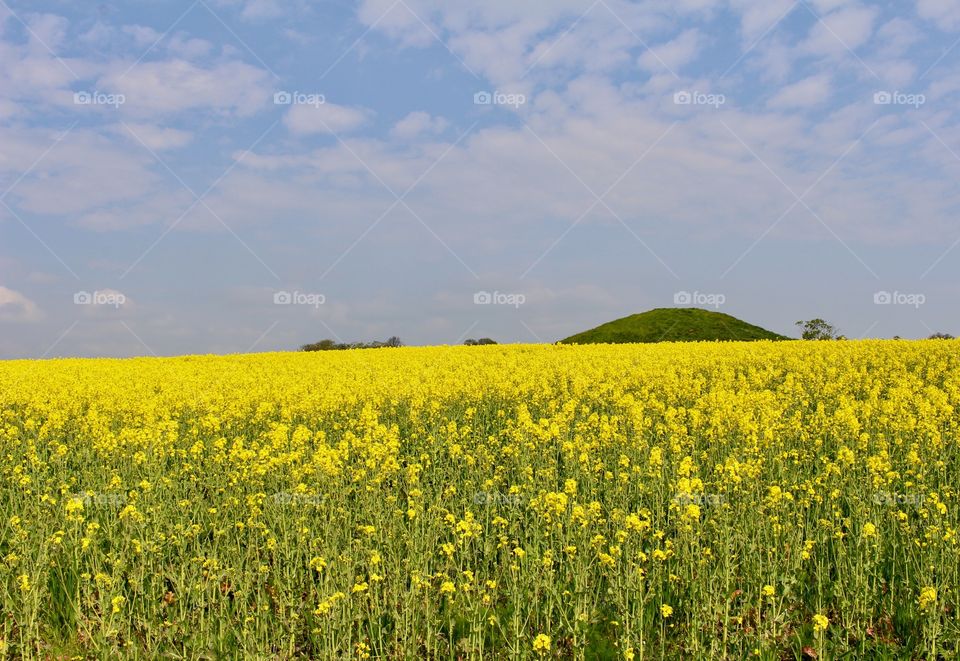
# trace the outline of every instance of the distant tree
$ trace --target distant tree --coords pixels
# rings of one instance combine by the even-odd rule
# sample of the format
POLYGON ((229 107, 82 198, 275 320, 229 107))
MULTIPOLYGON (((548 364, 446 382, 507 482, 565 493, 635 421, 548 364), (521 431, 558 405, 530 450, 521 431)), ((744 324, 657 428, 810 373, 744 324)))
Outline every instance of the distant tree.
POLYGON ((325 339, 318 342, 302 345, 300 349, 302 351, 313 351, 334 350, 340 348, 332 339, 325 339))
POLYGON ((805 340, 823 340, 846 339, 840 335, 837 328, 820 318, 810 320, 804 321, 797 321, 795 325, 801 328, 801 338, 805 340))
POLYGON ((317 351, 358 349, 387 348, 401 347, 403 344, 399 337, 394 336, 383 342, 377 341, 365 343, 360 342, 354 343, 339 343, 329 339, 325 339, 315 343, 305 344, 300 347, 300 351, 317 351))
POLYGON ((938 332, 930 335, 928 339, 943 339, 947 340, 956 338, 953 335, 940 332, 938 332))
POLYGON ((462 343, 467 346, 486 345, 493 345, 498 343, 490 338, 483 338, 477 339, 469 338, 462 343))

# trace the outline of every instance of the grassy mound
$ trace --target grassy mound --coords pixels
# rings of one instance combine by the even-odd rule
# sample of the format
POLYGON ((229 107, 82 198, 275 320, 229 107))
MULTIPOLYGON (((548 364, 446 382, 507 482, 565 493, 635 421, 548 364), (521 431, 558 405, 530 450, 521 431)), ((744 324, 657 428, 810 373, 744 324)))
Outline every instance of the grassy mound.
POLYGON ((659 308, 614 320, 560 341, 567 344, 624 343, 645 343, 679 341, 718 341, 784 340, 788 338, 723 313, 694 308, 659 308))

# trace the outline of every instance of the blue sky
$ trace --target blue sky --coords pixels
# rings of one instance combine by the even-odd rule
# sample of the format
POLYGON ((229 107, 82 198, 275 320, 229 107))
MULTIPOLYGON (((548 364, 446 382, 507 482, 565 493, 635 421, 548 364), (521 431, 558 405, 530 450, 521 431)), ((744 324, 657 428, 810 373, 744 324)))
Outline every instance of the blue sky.
POLYGON ((0 357, 164 355, 278 350, 327 337, 356 342, 398 335, 410 344, 447 344, 485 335, 503 342, 550 342, 611 319, 655 307, 689 304, 716 309, 789 335, 796 320, 823 316, 851 337, 924 337, 935 331, 959 332, 960 212, 960 0, 865 2, 842 0, 701 0, 448 3, 440 0, 228 0, 103 2, 0 0, 0 357))

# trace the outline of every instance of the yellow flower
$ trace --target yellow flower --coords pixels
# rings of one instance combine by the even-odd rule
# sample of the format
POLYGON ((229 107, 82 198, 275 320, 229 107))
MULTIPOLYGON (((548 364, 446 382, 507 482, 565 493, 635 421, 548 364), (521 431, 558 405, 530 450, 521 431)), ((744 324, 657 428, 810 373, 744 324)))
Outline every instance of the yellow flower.
POLYGON ((452 581, 444 581, 440 587, 440 594, 452 594, 456 592, 456 587, 452 581))
POLYGON ((937 602, 938 594, 936 588, 928 586, 921 589, 918 599, 918 604, 922 610, 927 610, 937 602))
POLYGON ((666 619, 671 617, 674 611, 672 607, 668 604, 664 604, 660 606, 660 611, 662 618, 666 619))
POLYGON ((775 594, 775 590, 774 586, 768 584, 763 586, 761 590, 761 594, 766 597, 773 597, 775 594))
POLYGON ((126 602, 125 597, 121 596, 116 596, 111 600, 112 608, 112 613, 116 614, 120 612, 126 602))
POLYGON ((550 651, 552 642, 549 636, 541 633, 537 635, 533 642, 533 650, 539 654, 543 654, 550 651))
POLYGON ((876 527, 872 522, 868 522, 864 524, 862 531, 864 537, 868 538, 875 537, 877 533, 876 527))
POLYGON ((83 498, 75 497, 68 500, 65 506, 65 510, 68 518, 81 514, 84 510, 84 502, 83 498))
POLYGON ((335 604, 340 600, 344 599, 345 597, 344 593, 339 591, 320 602, 314 612, 315 615, 320 616, 328 614, 335 604))
POLYGON ((31 586, 28 574, 21 574, 18 578, 18 582, 19 588, 22 592, 27 592, 31 590, 31 586))
POLYGON ((812 617, 815 632, 822 632, 828 627, 829 623, 829 619, 824 615, 818 613, 812 617))

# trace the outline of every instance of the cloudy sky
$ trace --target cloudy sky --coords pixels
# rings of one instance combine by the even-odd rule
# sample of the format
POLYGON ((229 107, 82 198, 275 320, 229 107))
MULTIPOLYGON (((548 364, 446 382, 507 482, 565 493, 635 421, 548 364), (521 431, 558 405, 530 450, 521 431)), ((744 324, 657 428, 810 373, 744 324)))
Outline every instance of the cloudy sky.
POLYGON ((960 333, 960 123, 960 0, 648 0, 454 3, 442 0, 110 0, 0 0, 0 357, 164 355, 278 350, 324 338, 374 340, 397 334, 409 344, 445 344, 488 335, 502 342, 550 342, 616 317, 674 304, 714 308, 789 335, 796 320, 823 316, 851 337, 924 337, 935 331, 960 333))

